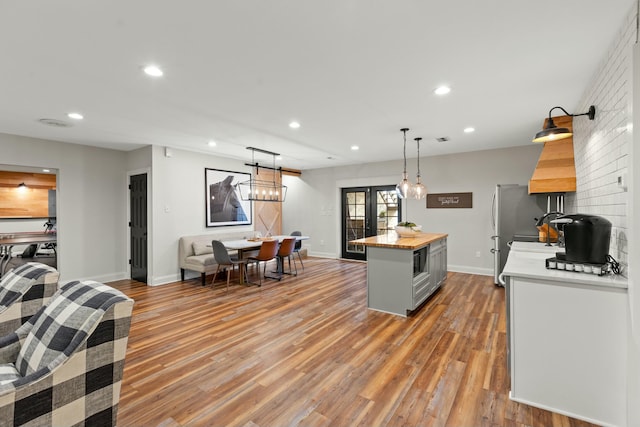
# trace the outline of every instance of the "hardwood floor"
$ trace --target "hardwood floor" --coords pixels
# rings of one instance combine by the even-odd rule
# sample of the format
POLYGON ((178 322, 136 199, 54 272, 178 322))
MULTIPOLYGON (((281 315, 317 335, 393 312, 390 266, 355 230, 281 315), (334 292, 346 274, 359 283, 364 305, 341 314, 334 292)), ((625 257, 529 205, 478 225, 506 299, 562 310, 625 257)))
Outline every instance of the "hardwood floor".
POLYGON ((297 277, 287 277, 280 282, 267 280, 261 288, 232 285, 227 293, 224 277, 214 287, 201 287, 198 279, 154 287, 127 280, 110 283, 135 299, 118 419, 119 426, 418 426, 591 426, 584 422, 508 400, 504 289, 493 286, 492 278, 451 272, 442 288, 409 319, 366 309, 366 263, 310 258, 305 261, 305 270, 297 277))

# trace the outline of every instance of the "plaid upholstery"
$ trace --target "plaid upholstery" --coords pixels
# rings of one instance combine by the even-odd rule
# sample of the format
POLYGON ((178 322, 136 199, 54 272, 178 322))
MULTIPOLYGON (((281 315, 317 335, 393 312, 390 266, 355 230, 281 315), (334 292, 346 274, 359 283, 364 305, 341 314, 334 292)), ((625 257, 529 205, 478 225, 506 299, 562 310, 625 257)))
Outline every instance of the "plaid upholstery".
POLYGON ((20 376, 16 369, 14 364, 11 363, 7 364, 0 365, 0 386, 7 383, 12 382, 20 378, 20 376))
POLYGON ((5 273, 0 282, 0 337, 10 333, 17 329, 37 312, 43 305, 47 303, 56 291, 58 286, 59 272, 54 268, 44 264, 35 262, 29 262, 5 273))
POLYGON ((15 332, 0 338, 0 425, 59 426, 115 426, 133 301, 117 290, 106 285, 91 281, 69 283, 61 287, 48 304, 15 332), (19 378, 2 385, 2 375, 10 376, 12 363, 19 378))

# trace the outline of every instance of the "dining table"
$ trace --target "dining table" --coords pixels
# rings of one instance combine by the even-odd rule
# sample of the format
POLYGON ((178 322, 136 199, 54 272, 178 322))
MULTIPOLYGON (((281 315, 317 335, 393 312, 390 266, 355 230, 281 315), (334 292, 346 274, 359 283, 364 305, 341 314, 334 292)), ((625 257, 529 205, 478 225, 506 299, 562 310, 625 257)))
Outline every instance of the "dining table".
MULTIPOLYGON (((297 241, 306 240, 310 238, 309 236, 274 235, 265 237, 257 238, 242 239, 223 241, 222 242, 227 250, 236 250, 238 259, 242 259, 245 257, 245 253, 257 250, 259 250, 264 241, 276 240, 281 243, 286 238, 296 238, 297 241)), ((245 284, 244 270, 240 269, 240 283, 245 284)))
POLYGON ((42 244, 55 244, 57 241, 57 233, 53 232, 16 232, 14 233, 6 233, 0 234, 0 278, 4 275, 6 268, 13 256, 12 251, 13 247, 17 245, 42 244))

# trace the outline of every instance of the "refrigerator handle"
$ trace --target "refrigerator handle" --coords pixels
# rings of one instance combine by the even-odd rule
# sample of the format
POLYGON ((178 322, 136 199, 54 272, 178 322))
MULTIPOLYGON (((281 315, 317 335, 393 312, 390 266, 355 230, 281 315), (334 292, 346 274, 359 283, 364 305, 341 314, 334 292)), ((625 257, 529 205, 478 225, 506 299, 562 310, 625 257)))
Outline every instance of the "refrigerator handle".
POLYGON ((497 233, 496 214, 496 192, 494 192, 492 197, 491 212, 491 217, 493 231, 497 233))

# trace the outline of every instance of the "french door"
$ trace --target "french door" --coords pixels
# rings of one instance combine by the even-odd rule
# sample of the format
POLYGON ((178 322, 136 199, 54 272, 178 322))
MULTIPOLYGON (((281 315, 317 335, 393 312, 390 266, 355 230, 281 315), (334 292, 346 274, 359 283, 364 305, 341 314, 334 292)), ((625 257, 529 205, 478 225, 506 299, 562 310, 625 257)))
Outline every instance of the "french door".
POLYGON ((366 246, 349 242, 353 240, 383 234, 394 230, 401 216, 401 206, 396 191, 395 185, 387 186, 342 188, 342 258, 366 260, 366 246))

